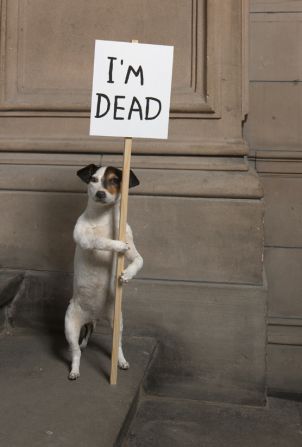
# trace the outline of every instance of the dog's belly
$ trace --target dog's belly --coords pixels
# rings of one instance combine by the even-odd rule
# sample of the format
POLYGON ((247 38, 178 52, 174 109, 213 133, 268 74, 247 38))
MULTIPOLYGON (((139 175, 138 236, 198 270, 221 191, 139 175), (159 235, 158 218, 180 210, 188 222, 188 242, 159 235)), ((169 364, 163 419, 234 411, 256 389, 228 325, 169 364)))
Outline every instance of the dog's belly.
POLYGON ((97 317, 101 314, 110 313, 113 303, 114 291, 115 269, 116 260, 114 254, 108 251, 88 250, 83 250, 77 246, 76 251, 74 265, 74 289, 73 298, 81 307, 84 311, 89 313, 93 317, 97 317))

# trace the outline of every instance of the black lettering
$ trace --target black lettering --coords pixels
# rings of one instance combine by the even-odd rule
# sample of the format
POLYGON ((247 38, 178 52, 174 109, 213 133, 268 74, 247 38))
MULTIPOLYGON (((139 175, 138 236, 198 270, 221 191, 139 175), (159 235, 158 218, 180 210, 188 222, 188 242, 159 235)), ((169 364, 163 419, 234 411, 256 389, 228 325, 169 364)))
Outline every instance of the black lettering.
POLYGON ((117 110, 125 110, 125 108, 120 106, 118 106, 118 100, 121 99, 125 99, 125 96, 120 96, 116 95, 115 97, 114 104, 114 120, 124 120, 124 118, 122 117, 118 117, 117 114, 117 110))
POLYGON ((129 120, 131 119, 133 111, 134 112, 139 112, 140 120, 144 119, 143 118, 143 115, 141 106, 137 98, 134 96, 132 100, 132 102, 129 110, 128 119, 129 120), (135 108, 135 103, 138 106, 136 107, 135 108))
POLYGON ((95 118, 101 118, 105 116, 108 112, 110 108, 110 101, 108 96, 104 94, 96 93, 98 94, 96 94, 98 98, 97 101, 97 106, 95 118), (101 99, 104 98, 107 102, 107 107, 105 111, 101 114, 100 115, 101 103, 101 99))
POLYGON ((141 85, 144 85, 144 78, 142 66, 140 65, 136 71, 131 65, 129 65, 126 76, 125 80, 125 84, 127 84, 131 73, 132 71, 136 78, 137 77, 140 75, 140 81, 141 85))
POLYGON ((152 97, 146 97, 146 112, 145 119, 148 120, 153 120, 157 118, 161 112, 161 102, 159 99, 152 97), (153 116, 149 116, 150 106, 150 101, 154 101, 157 102, 159 107, 158 110, 157 114, 153 116))
POLYGON ((108 79, 107 83, 114 83, 113 78, 113 61, 117 59, 116 57, 108 57, 109 61, 110 59, 109 72, 109 81, 108 79))

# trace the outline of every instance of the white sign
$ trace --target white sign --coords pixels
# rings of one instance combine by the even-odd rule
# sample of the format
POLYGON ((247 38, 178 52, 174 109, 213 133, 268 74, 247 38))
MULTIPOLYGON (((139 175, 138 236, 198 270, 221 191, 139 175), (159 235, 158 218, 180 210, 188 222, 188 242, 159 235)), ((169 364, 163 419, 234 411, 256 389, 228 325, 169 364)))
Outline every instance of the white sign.
POLYGON ((173 56, 173 47, 167 46, 96 40, 95 45, 95 52, 90 125, 90 135, 150 138, 159 138, 164 139, 168 138, 168 132, 173 56))

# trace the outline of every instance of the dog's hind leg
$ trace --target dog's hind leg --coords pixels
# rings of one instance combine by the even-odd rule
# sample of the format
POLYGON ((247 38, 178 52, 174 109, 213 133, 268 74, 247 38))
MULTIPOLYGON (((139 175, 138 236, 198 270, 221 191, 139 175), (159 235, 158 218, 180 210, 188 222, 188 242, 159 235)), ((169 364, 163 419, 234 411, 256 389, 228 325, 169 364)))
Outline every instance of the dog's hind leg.
POLYGON ((72 361, 71 370, 69 375, 69 379, 73 380, 77 379, 80 375, 79 369, 80 365, 81 351, 79 344, 79 339, 81 328, 85 321, 83 321, 83 316, 80 310, 76 309, 72 303, 70 303, 65 316, 65 335, 68 342, 71 353, 72 361))
POLYGON ((129 369, 129 364, 125 358, 123 353, 122 344, 123 323, 123 319, 121 314, 120 334, 119 346, 118 353, 118 364, 119 368, 124 370, 129 369))
POLYGON ((88 323, 84 325, 81 332, 83 331, 84 333, 80 341, 80 347, 81 349, 85 349, 87 347, 88 341, 94 329, 94 324, 92 323, 88 323))
MULTIPOLYGON (((123 325, 123 317, 121 313, 120 330, 120 334, 118 352, 118 366, 119 368, 124 370, 129 369, 129 364, 125 358, 124 355, 122 347, 122 343, 123 325)), ((113 328, 114 320, 114 307, 113 305, 109 307, 107 315, 108 321, 110 322, 111 328, 113 328)))

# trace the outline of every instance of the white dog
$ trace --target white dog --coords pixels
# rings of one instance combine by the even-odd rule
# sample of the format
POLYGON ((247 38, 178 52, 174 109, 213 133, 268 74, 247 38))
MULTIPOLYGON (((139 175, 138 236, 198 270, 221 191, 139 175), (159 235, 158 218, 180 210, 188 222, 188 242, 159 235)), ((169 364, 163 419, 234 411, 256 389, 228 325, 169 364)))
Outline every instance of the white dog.
MULTIPOLYGON (((86 347, 90 335, 96 324, 96 320, 101 316, 109 319, 112 325, 113 319, 116 264, 116 253, 124 253, 129 264, 119 279, 122 283, 126 283, 136 275, 143 265, 143 260, 134 245, 132 232, 130 227, 127 223, 126 236, 126 242, 115 240, 118 234, 120 191, 122 171, 113 167, 101 167, 91 164, 79 170, 77 174, 82 180, 88 184, 88 204, 83 214, 79 217, 74 230, 74 239, 76 243, 76 249, 74 263, 74 274, 73 295, 65 315, 65 335, 70 347, 72 358, 72 364, 69 379, 75 379, 79 377, 79 371, 81 352, 81 348, 86 347), (80 345, 79 343, 81 329, 86 332, 80 345)), ((118 366, 123 369, 128 369, 129 365, 124 356, 120 339, 118 358, 118 366)), ((136 186, 140 183, 131 170, 130 175, 129 188, 136 186)))

